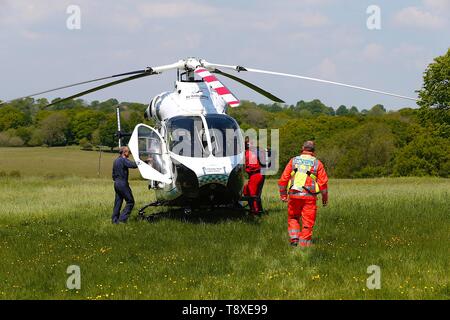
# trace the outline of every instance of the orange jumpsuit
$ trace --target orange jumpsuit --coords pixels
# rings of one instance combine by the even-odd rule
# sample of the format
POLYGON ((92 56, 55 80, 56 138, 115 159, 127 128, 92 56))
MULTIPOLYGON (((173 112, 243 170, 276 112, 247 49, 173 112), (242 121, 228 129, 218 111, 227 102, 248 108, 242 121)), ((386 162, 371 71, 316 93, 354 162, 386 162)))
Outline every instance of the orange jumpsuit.
MULTIPOLYGON (((327 188, 328 178, 322 162, 316 159, 315 165, 309 170, 317 177, 316 182, 308 175, 305 185, 306 189, 301 191, 295 190, 287 190, 287 185, 292 178, 293 166, 293 162, 295 158, 292 158, 286 166, 278 183, 281 198, 285 200, 288 195, 288 231, 291 243, 295 244, 300 243, 301 246, 310 246, 312 243, 312 230, 315 224, 317 209, 316 200, 317 202, 317 195, 306 190, 315 183, 319 185, 319 189, 324 203, 328 202, 328 193, 327 188), (302 226, 300 228, 300 217, 302 226)), ((303 151, 302 154, 310 155, 315 157, 314 152, 303 151)))
MULTIPOLYGON (((261 173, 261 166, 258 157, 258 153, 256 148, 250 148, 245 151, 245 169, 249 176, 249 181, 245 184, 243 192, 245 196, 255 197, 260 195, 262 191, 262 187, 264 182, 264 177, 261 173)), ((258 214, 262 212, 262 207, 261 200, 253 199, 249 201, 251 213, 258 214)))

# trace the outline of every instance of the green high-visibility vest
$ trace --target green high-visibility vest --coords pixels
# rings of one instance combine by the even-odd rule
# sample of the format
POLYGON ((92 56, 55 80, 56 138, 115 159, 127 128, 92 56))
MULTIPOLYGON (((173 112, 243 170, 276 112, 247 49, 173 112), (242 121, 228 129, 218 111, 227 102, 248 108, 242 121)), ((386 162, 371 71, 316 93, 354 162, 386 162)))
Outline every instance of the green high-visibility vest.
POLYGON ((296 190, 302 192, 307 192, 313 194, 318 194, 320 191, 318 183, 316 181, 317 179, 318 159, 311 155, 303 154, 294 158, 292 164, 293 169, 291 173, 291 179, 288 184, 288 189, 292 190, 296 190), (311 186, 306 186, 306 182, 308 177, 312 178, 312 182, 311 186))

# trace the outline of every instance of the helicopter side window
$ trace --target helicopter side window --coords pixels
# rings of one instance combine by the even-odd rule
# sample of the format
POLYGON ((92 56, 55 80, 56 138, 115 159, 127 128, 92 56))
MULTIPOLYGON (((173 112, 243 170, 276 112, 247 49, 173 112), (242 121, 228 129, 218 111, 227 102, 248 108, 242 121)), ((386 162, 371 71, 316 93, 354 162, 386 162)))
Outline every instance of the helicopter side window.
POLYGON ((162 157, 162 148, 160 139, 158 135, 152 130, 146 127, 138 127, 138 139, 139 159, 147 163, 154 169, 163 174, 165 174, 162 157))
POLYGON ((169 150, 174 153, 181 156, 202 158, 209 156, 209 152, 206 133, 201 117, 187 116, 178 116, 169 120, 167 125, 169 136, 169 150))
POLYGON ((227 157, 239 154, 243 152, 242 147, 242 136, 238 125, 235 120, 230 117, 226 115, 211 114, 205 116, 211 138, 212 154, 216 157, 227 157))

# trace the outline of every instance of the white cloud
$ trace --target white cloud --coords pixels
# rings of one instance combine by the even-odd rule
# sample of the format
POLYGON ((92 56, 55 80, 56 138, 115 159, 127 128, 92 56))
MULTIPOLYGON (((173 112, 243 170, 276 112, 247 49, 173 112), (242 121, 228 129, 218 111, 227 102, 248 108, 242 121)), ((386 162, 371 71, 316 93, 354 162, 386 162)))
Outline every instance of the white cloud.
POLYGON ((401 26, 421 28, 426 29, 442 29, 446 27, 446 20, 443 18, 430 12, 425 11, 416 7, 407 7, 398 12, 394 17, 394 21, 397 25, 401 26))
POLYGON ((348 26, 340 26, 330 30, 329 32, 325 32, 325 37, 329 37, 328 42, 339 48, 359 47, 364 43, 366 39, 364 34, 357 28, 348 26))
POLYGON ((429 7, 430 9, 442 12, 448 12, 449 9, 450 11, 450 1, 448 0, 424 0, 423 2, 425 6, 429 7))
POLYGON ((325 26, 330 24, 330 21, 328 17, 320 13, 310 12, 305 12, 300 14, 298 18, 301 25, 301 26, 311 28, 315 28, 325 26))
POLYGON ((267 31, 275 29, 279 25, 279 21, 278 21, 274 19, 270 20, 263 19, 265 20, 259 19, 257 20, 248 22, 248 25, 253 29, 263 31, 267 31))
MULTIPOLYGON (((59 15, 63 17, 67 16, 66 9, 71 4, 72 0, 64 0, 60 1, 48 0, 31 1, 27 0, 4 0, 0 2, 0 24, 9 25, 21 25, 19 26, 34 24, 49 21, 47 20, 59 15)), ((86 0, 78 0, 76 4, 81 6, 82 10, 88 6, 86 0)))
POLYGON ((431 53, 429 49, 416 45, 408 43, 402 43, 392 50, 390 61, 397 61, 405 67, 409 69, 418 70, 425 70, 426 66, 432 61, 433 57, 432 51, 431 53))
MULTIPOLYGON (((308 6, 323 6, 330 5, 336 2, 335 0, 304 0, 300 1, 296 0, 285 0, 284 3, 291 6, 293 5, 305 7, 308 6)), ((278 2, 273 2, 276 3, 278 2)))
POLYGON ((206 16, 215 14, 219 11, 214 7, 209 5, 196 3, 192 1, 183 1, 181 2, 173 2, 169 3, 165 2, 147 3, 143 3, 138 6, 138 10, 141 15, 147 18, 177 18, 191 16, 206 16))
POLYGON ((183 37, 184 38, 169 37, 164 40, 160 44, 163 48, 169 51, 173 51, 180 50, 180 48, 190 50, 194 49, 199 48, 202 43, 202 38, 200 34, 192 33, 193 34, 188 34, 183 37))
MULTIPOLYGON (((106 14, 98 16, 98 12, 105 11, 99 6, 90 8, 85 15, 90 14, 91 21, 95 21, 97 25, 102 26, 106 26, 109 28, 123 29, 129 32, 140 30, 143 27, 145 19, 141 19, 136 9, 126 5, 117 4, 113 7, 109 7, 109 9, 105 12, 106 14)), ((89 18, 86 16, 86 20, 89 18)))
POLYGON ((36 32, 35 32, 28 30, 24 30, 21 32, 21 36, 26 39, 31 41, 38 40, 42 39, 44 36, 43 34, 36 32))
POLYGON ((16 1, 7 0, 0 3, 0 24, 6 25, 16 23, 14 24, 32 23, 37 21, 44 20, 49 14, 49 10, 45 10, 44 6, 38 3, 32 3, 20 0, 16 1))
POLYGON ((364 49, 363 50, 363 58, 367 61, 371 62, 378 61, 383 58, 384 53, 385 51, 383 46, 379 44, 373 43, 369 43, 371 44, 366 45, 364 49))
POLYGON ((321 77, 325 79, 335 79, 337 74, 337 67, 333 60, 329 58, 324 58, 321 62, 316 68, 316 70, 315 70, 319 77, 321 77))

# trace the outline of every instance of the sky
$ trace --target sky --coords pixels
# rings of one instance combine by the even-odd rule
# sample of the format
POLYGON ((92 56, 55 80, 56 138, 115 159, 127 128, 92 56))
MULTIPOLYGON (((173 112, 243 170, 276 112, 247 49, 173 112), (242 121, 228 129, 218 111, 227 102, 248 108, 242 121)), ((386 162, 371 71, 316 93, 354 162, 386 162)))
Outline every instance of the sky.
MULTIPOLYGON (((67 84, 134 70, 173 63, 187 57, 198 57, 214 63, 236 65, 326 79, 416 97, 416 90, 421 89, 423 72, 436 56, 445 54, 450 46, 450 0, 423 0, 401 1, 375 0, 280 0, 276 1, 254 0, 208 0, 127 0, 119 1, 69 0, 0 0, 0 100, 7 100, 67 84), (67 12, 69 5, 76 5, 80 10, 80 29, 68 28, 67 22, 73 22, 72 12, 67 12), (372 20, 373 12, 369 7, 374 5, 379 9, 379 20, 372 20), (368 28, 368 21, 374 23, 378 28, 368 28)), ((240 73, 239 76, 260 86, 291 104, 301 100, 319 99, 327 105, 336 108, 342 104, 367 109, 381 102, 389 111, 405 107, 418 107, 412 101, 302 80, 260 74, 240 73)), ((148 103, 152 97, 164 91, 171 91, 176 77, 175 70, 160 75, 148 77, 109 88, 83 97, 88 101, 116 98, 121 101, 148 103)), ((270 104, 268 99, 226 78, 222 82, 241 99, 270 104)), ((50 99, 67 96, 92 87, 88 85, 42 96, 50 99)))

